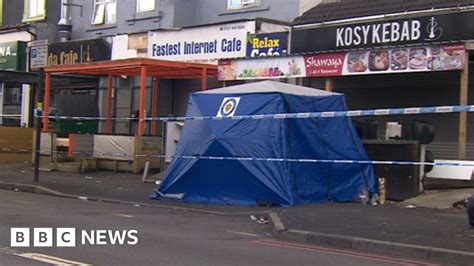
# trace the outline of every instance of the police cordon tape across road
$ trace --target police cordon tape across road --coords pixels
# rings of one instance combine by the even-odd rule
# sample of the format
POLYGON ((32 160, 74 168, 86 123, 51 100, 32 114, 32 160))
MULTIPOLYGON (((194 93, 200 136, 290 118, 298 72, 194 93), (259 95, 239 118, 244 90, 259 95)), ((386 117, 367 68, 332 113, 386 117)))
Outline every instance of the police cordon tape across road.
MULTIPOLYGON (((354 110, 350 111, 337 111, 294 113, 248 115, 238 115, 226 117, 211 116, 195 117, 148 117, 142 119, 145 121, 181 121, 204 120, 246 120, 250 119, 254 120, 269 119, 298 119, 321 118, 348 117, 378 116, 401 115, 434 114, 460 113, 469 112, 474 112, 474 105, 460 105, 456 106, 444 106, 422 107, 399 108, 381 109, 354 110)), ((109 118, 103 117, 92 117, 70 116, 55 116, 47 115, 38 117, 60 120, 94 120, 105 121, 109 119, 112 120, 123 120, 127 121, 134 120, 139 120, 139 118, 133 117, 113 117, 109 118)))
MULTIPOLYGON (((363 164, 386 165, 406 165, 429 166, 450 166, 457 167, 461 166, 468 167, 474 167, 474 163, 444 162, 427 162, 405 161, 391 161, 369 160, 342 160, 293 158, 263 158, 241 157, 229 157, 207 156, 170 155, 158 154, 135 154, 135 155, 123 153, 108 153, 86 152, 79 152, 55 151, 51 153, 61 154, 78 155, 84 156, 99 157, 107 156, 122 157, 126 159, 131 156, 145 158, 180 158, 185 159, 224 160, 244 161, 275 162, 311 163, 324 163, 347 164, 363 164)), ((28 153, 33 152, 36 150, 30 149, 0 148, 0 152, 17 152, 28 153)), ((50 153, 52 152, 49 150, 39 150, 40 153, 50 153)))

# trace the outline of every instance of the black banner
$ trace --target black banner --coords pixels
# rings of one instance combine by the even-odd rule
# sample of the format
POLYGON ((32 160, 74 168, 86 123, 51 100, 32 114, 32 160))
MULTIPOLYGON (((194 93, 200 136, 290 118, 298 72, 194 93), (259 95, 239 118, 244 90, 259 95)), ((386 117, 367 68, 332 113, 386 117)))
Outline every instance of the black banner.
POLYGON ((93 39, 95 40, 74 41, 58 43, 53 43, 48 46, 48 65, 60 65, 77 64, 96 61, 105 61, 111 59, 111 48, 108 42, 103 39, 93 39))
POLYGON ((334 51, 361 48, 369 48, 385 46, 396 46, 410 44, 422 44, 438 42, 445 42, 469 40, 474 39, 474 11, 465 11, 454 13, 392 20, 378 21, 367 23, 353 24, 328 27, 321 27, 305 29, 294 29, 291 35, 291 51, 293 54, 323 51, 334 51))

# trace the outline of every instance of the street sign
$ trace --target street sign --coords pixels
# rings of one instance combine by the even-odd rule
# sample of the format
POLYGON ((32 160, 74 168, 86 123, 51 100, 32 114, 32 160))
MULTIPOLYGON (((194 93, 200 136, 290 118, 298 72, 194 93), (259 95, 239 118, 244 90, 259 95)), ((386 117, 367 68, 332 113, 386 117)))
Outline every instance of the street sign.
POLYGON ((31 42, 30 47, 30 68, 34 69, 43 68, 47 66, 48 43, 48 41, 46 40, 37 40, 39 41, 35 41, 31 42))

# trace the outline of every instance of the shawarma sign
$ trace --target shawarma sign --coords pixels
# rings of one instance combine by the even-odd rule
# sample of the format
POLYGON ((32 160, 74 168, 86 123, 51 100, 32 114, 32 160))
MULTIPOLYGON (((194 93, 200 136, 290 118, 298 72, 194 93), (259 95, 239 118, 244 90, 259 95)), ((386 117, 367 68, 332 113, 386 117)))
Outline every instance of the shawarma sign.
POLYGON ((309 28, 300 28, 296 27, 291 34, 291 41, 292 45, 291 50, 292 54, 328 51, 333 51, 364 48, 385 47, 393 47, 412 44, 453 42, 474 39, 474 11, 463 11, 454 13, 406 18, 353 24, 347 24, 336 26, 321 26, 309 28))
POLYGON ((345 52, 310 54, 298 56, 254 58, 231 60, 219 60, 218 75, 219 80, 235 80, 281 78, 312 77, 321 77, 399 73, 438 71, 450 71, 463 69, 465 64, 465 44, 451 44, 449 45, 436 45, 428 46, 400 47, 392 49, 362 50, 345 52))

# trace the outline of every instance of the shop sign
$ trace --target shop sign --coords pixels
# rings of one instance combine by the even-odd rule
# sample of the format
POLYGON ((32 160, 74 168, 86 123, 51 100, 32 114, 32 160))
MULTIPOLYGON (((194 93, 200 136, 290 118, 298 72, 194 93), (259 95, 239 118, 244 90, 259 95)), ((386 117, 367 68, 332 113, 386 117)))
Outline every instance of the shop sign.
POLYGON ((258 79, 281 78, 302 77, 306 77, 306 72, 303 56, 295 56, 293 57, 281 57, 265 58, 241 60, 219 60, 218 73, 218 80, 235 80, 258 79))
POLYGON ((27 43, 25 42, 16 41, 13 42, 0 43, 0 69, 5 70, 25 70, 26 62, 26 53, 27 43))
POLYGON ((464 12, 391 20, 327 27, 322 26, 320 27, 301 29, 297 28, 293 30, 291 37, 292 45, 292 53, 303 53, 323 51, 327 51, 388 46, 392 47, 409 44, 424 43, 461 41, 474 38, 474 11, 464 11, 464 12))
POLYGON ((247 40, 247 57, 254 57, 277 56, 286 55, 288 50, 288 32, 281 32, 277 33, 253 34, 249 34, 247 40))
POLYGON ((207 59, 211 61, 217 59, 246 57, 246 50, 247 32, 254 33, 254 22, 247 22, 243 23, 238 23, 185 29, 174 31, 164 31, 148 32, 148 57, 158 59, 194 62, 205 62, 207 59))
POLYGON ((103 61, 110 60, 111 56, 111 50, 110 46, 106 40, 100 39, 92 39, 94 40, 75 41, 69 42, 53 43, 48 46, 48 65, 65 65, 76 64, 99 61, 103 61))
POLYGON ((267 78, 324 77, 375 74, 439 71, 460 70, 464 68, 465 63, 465 48, 463 44, 458 45, 447 45, 427 46, 378 50, 372 50, 348 52, 315 54, 311 55, 275 58, 266 58, 242 60, 231 60, 219 61, 219 80, 235 80, 267 78))

